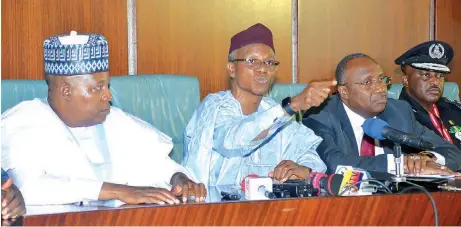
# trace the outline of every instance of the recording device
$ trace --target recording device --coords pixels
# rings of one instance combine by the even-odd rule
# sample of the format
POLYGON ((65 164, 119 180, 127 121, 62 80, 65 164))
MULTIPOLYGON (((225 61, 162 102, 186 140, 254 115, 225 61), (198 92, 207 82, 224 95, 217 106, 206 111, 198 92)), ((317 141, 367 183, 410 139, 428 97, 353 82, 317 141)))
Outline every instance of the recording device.
POLYGON ((308 197, 317 196, 318 192, 318 189, 314 188, 311 184, 307 184, 304 180, 288 180, 287 182, 283 183, 273 184, 273 194, 278 198, 302 197, 308 197))
POLYGON ((271 199, 276 197, 273 192, 272 193, 273 189, 272 179, 268 177, 259 177, 258 175, 252 174, 244 178, 241 185, 242 189, 245 193, 245 198, 248 200, 266 200, 271 199))
POLYGON ((229 192, 221 191, 221 195, 223 200, 240 200, 241 198, 241 197, 240 193, 236 192, 229 192))
POLYGON ((425 141, 418 137, 414 135, 400 131, 390 127, 387 122, 380 119, 374 118, 370 118, 365 120, 364 124, 362 126, 365 134, 375 139, 382 140, 387 139, 393 142, 398 144, 402 144, 422 150, 427 150, 431 151, 434 150, 434 146, 432 143, 425 141))

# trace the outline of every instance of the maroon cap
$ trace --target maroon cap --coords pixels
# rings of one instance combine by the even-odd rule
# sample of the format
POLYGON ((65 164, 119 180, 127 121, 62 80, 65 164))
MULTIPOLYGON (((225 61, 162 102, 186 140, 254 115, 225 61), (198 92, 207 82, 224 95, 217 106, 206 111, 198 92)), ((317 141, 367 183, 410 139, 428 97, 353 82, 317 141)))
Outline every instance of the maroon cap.
POLYGON ((231 43, 229 51, 229 55, 230 54, 235 50, 250 44, 259 43, 264 44, 272 48, 275 53, 275 49, 273 43, 272 33, 269 28, 260 23, 259 23, 252 26, 245 30, 238 33, 231 38, 231 43))

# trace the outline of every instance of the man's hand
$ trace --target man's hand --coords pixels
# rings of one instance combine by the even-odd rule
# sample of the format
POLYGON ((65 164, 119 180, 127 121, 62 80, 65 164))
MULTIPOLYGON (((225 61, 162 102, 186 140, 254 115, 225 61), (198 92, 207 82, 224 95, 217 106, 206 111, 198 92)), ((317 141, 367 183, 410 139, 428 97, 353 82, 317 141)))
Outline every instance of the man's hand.
POLYGON ((428 162, 427 162, 425 170, 421 172, 422 174, 433 175, 444 175, 442 174, 450 175, 454 175, 458 177, 461 176, 461 173, 457 173, 451 170, 447 167, 436 163, 432 161, 428 162))
POLYGON ((425 169, 428 161, 429 162, 433 162, 428 156, 417 154, 410 154, 404 156, 404 172, 409 174, 412 175, 417 175, 421 174, 425 169))
POLYGON ((173 175, 171 179, 171 183, 173 186, 171 190, 172 193, 176 196, 182 196, 182 199, 183 203, 186 203, 190 195, 194 195, 195 197, 195 202, 204 202, 207 195, 207 191, 202 183, 198 184, 189 179, 185 174, 181 173, 178 172, 173 175))
POLYGON ((431 175, 441 174, 456 175, 461 175, 461 174, 453 172, 453 171, 449 169, 445 166, 435 163, 432 159, 425 155, 413 154, 409 154, 411 155, 406 155, 404 158, 404 171, 409 174, 412 175, 418 175, 422 174, 431 175))
POLYGON ((290 106, 295 112, 302 110, 307 110, 312 107, 316 107, 320 105, 329 95, 331 91, 331 87, 336 85, 337 81, 333 80, 331 81, 327 81, 313 82, 301 92, 292 98, 290 106))
POLYGON ((271 177, 278 181, 283 182, 287 181, 289 179, 304 179, 307 177, 311 170, 310 168, 300 165, 290 160, 283 160, 275 167, 274 171, 269 173, 269 177, 271 177))
POLYGON ((26 212, 25 203, 21 193, 17 187, 13 184, 13 180, 14 179, 10 178, 4 182, 2 179, 2 184, 1 188, 2 192, 2 197, 1 206, 2 210, 1 212, 3 220, 7 219, 16 218, 25 214, 26 212))

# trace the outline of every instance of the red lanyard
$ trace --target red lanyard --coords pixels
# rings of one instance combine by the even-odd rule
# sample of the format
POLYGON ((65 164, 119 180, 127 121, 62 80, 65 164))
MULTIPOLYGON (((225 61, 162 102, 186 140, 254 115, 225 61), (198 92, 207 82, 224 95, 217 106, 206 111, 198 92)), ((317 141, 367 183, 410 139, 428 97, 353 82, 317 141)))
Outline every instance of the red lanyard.
POLYGON ((443 137, 446 140, 453 144, 453 141, 446 128, 443 124, 440 124, 441 121, 439 121, 440 117, 440 114, 436 105, 434 103, 432 107, 432 112, 429 112, 430 119, 432 123, 443 137))

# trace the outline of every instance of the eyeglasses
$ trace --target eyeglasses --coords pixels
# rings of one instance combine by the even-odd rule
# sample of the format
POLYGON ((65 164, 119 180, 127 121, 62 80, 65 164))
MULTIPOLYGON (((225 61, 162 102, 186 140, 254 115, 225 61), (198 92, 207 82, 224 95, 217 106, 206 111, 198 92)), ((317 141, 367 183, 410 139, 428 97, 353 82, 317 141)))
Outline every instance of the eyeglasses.
MULTIPOLYGON (((391 84, 391 78, 387 76, 382 76, 384 77, 381 77, 376 80, 374 80, 370 78, 368 78, 359 83, 355 82, 353 84, 361 85, 362 86, 370 90, 378 85, 383 85, 387 86, 391 84)), ((345 83, 341 84, 339 85, 345 85, 345 83)))
POLYGON ((241 61, 245 62, 245 66, 249 69, 254 70, 260 70, 263 65, 266 67, 269 72, 274 72, 278 70, 278 66, 280 63, 281 62, 270 60, 262 61, 258 59, 255 59, 249 58, 247 59, 232 59, 228 61, 231 62, 237 62, 241 61))

